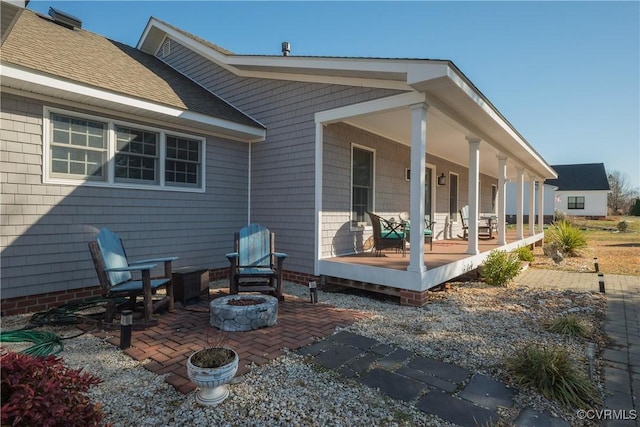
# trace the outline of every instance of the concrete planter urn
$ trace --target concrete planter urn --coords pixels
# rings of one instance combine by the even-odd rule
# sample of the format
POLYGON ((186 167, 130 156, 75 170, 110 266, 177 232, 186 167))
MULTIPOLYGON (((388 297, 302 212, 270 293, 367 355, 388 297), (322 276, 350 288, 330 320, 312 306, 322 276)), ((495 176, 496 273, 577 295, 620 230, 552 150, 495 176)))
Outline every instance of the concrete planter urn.
POLYGON ((196 394, 196 401, 200 404, 206 406, 215 406, 223 402, 229 395, 227 384, 234 376, 237 372, 239 360, 238 354, 232 349, 225 347, 210 347, 193 353, 187 360, 187 370, 188 376, 193 383, 201 389, 196 394))

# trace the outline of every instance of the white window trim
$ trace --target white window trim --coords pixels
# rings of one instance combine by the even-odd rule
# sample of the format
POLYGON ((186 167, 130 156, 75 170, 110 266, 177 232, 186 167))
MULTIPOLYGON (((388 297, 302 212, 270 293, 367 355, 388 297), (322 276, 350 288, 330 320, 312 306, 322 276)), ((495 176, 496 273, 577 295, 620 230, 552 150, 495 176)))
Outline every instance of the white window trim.
POLYGON ((74 111, 43 106, 43 183, 78 186, 87 186, 161 191, 196 192, 201 193, 206 191, 206 138, 190 134, 147 126, 135 123, 82 113, 74 111), (90 180, 67 178, 51 177, 50 163, 51 159, 51 121, 50 117, 52 113, 107 123, 107 158, 104 168, 106 176, 103 180, 90 180), (117 125, 158 133, 159 141, 158 182, 146 184, 130 183, 115 181, 115 129, 117 125), (167 135, 182 137, 200 141, 201 159, 201 169, 200 184, 196 186, 183 186, 179 184, 166 184, 165 179, 166 139, 167 135))
POLYGON ((353 203, 353 151, 355 147, 362 150, 371 152, 373 157, 372 164, 373 162, 372 169, 372 199, 371 203, 374 210, 375 209, 376 169, 376 150, 370 147, 354 143, 351 143, 350 152, 350 160, 349 167, 350 183, 349 190, 350 194, 349 213, 350 230, 353 231, 372 230, 372 226, 365 223, 363 224, 353 225, 352 211, 353 203))

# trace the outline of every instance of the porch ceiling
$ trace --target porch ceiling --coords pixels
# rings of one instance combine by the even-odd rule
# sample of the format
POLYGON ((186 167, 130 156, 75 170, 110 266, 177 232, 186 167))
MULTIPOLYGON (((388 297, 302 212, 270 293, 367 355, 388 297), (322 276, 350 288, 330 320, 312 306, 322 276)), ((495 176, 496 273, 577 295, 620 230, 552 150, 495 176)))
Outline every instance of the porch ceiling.
MULTIPOLYGON (((462 125, 453 121, 446 114, 434 107, 430 107, 427 116, 427 162, 429 162, 429 155, 436 156, 460 165, 468 166, 468 142, 465 136, 474 134, 462 125)), ((411 136, 411 116, 409 107, 368 114, 350 118, 346 121, 352 125, 382 136, 404 145, 410 146, 411 136)), ((527 153, 522 150, 517 154, 518 149, 516 145, 503 149, 497 148, 484 140, 480 145, 480 173, 496 178, 498 177, 498 154, 502 152, 508 155, 509 159, 507 163, 507 178, 515 180, 517 176, 516 166, 521 166, 533 172, 540 173, 538 168, 534 167, 535 159, 530 156, 527 160, 527 153)), ((544 174, 545 178, 549 177, 544 174)))

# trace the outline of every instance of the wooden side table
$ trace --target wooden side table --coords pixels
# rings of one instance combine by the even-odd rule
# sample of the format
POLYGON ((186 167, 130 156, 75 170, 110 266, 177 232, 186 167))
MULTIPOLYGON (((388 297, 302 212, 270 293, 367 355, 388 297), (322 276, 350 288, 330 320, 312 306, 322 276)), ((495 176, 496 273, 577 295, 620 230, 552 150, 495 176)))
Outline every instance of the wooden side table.
POLYGON ((174 269, 172 272, 172 278, 174 293, 174 299, 180 302, 184 305, 193 300, 198 300, 202 294, 208 294, 209 290, 209 269, 205 267, 193 266, 187 266, 174 269))

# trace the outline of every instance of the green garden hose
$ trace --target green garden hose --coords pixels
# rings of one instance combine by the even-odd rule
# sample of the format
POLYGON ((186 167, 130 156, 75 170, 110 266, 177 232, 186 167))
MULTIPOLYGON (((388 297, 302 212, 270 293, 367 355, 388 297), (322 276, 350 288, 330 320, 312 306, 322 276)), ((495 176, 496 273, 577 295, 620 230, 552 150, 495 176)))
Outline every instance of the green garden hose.
MULTIPOLYGON (((83 323, 89 320, 95 321, 92 317, 93 315, 81 315, 79 312, 101 305, 108 301, 113 301, 113 298, 96 297, 72 302, 41 312, 35 313, 31 318, 29 322, 30 324, 22 329, 13 331, 0 331, 0 342, 30 342, 35 344, 19 353, 35 356, 43 356, 60 353, 63 349, 63 345, 62 340, 74 338, 87 332, 70 337, 62 338, 52 332, 33 330, 35 328, 47 325, 50 326, 62 326, 83 323)), ((117 304, 126 299, 115 299, 117 304)), ((101 316, 102 312, 97 314, 101 316)))
POLYGON ((20 352, 21 353, 33 356, 45 356, 51 354, 56 354, 62 351, 63 349, 62 339, 54 333, 45 331, 25 330, 18 330, 14 331, 4 331, 0 332, 0 342, 31 342, 36 344, 20 352))

